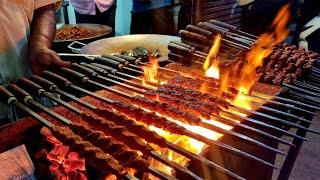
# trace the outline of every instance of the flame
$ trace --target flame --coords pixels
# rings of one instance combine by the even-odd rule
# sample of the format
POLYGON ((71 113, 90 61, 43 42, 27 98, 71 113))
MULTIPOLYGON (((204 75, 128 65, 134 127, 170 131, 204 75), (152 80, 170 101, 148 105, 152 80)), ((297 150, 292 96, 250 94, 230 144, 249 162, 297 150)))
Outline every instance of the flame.
MULTIPOLYGON (((158 128, 154 126, 149 126, 149 128, 150 130, 155 132, 159 135, 163 137, 170 142, 171 142, 181 147, 182 147, 188 151, 197 154, 199 154, 203 151, 206 146, 206 144, 202 142, 186 136, 182 136, 171 133, 168 131, 158 128)), ((173 159, 175 159, 174 157, 173 159)))
POLYGON ((226 130, 231 130, 233 127, 222 123, 218 121, 214 120, 203 120, 203 121, 218 127, 222 128, 226 130))
POLYGON ((142 66, 141 68, 143 69, 144 73, 143 82, 142 82, 144 86, 147 86, 146 81, 152 82, 154 83, 158 83, 157 77, 157 73, 158 67, 159 67, 157 58, 153 57, 149 57, 149 61, 150 65, 146 66, 142 66))
POLYGON ((239 91, 234 101, 233 102, 234 105, 236 106, 245 108, 250 110, 252 109, 250 104, 250 100, 242 93, 244 93, 248 90, 246 89, 242 89, 242 87, 240 87, 239 91))
POLYGON ((247 62, 244 66, 241 72, 241 76, 239 85, 238 89, 239 91, 233 103, 234 105, 246 108, 251 109, 249 101, 243 94, 249 94, 253 85, 257 82, 259 76, 256 72, 256 68, 263 65, 263 60, 272 53, 274 45, 280 43, 287 37, 289 32, 287 28, 288 20, 289 22, 290 16, 289 5, 285 5, 285 6, 281 8, 271 25, 270 32, 265 33, 260 36, 254 45, 248 53, 246 57, 247 62))
POLYGON ((207 89, 208 85, 207 81, 204 81, 201 85, 199 89, 200 92, 203 93, 207 93, 208 91, 208 87, 207 89))
POLYGON ((228 68, 221 76, 220 82, 220 86, 218 91, 217 96, 220 97, 223 95, 223 92, 228 92, 229 88, 229 76, 230 72, 228 68))
POLYGON ((213 63, 207 71, 206 69, 205 75, 208 77, 213 77, 211 78, 219 79, 220 77, 219 73, 219 69, 218 65, 219 65, 218 61, 214 61, 213 63))
POLYGON ((209 52, 207 57, 206 58, 204 65, 203 63, 203 68, 207 77, 212 77, 218 79, 219 79, 219 63, 216 59, 218 53, 220 48, 221 40, 221 36, 219 33, 215 38, 212 46, 209 52))

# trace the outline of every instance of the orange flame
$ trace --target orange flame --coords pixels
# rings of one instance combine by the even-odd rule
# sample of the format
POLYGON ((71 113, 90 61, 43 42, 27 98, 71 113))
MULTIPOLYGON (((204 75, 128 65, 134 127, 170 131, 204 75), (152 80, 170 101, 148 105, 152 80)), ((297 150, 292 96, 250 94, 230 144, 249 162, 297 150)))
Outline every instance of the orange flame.
POLYGON ((203 68, 207 77, 212 77, 218 79, 219 79, 219 63, 216 59, 218 53, 220 48, 221 40, 221 35, 219 34, 215 37, 214 42, 209 52, 207 57, 206 58, 204 65, 203 63, 203 68))
POLYGON ((159 67, 157 58, 151 57, 149 57, 149 61, 150 65, 148 66, 142 66, 142 68, 144 72, 143 82, 142 82, 145 87, 146 85, 146 81, 152 82, 154 83, 158 83, 157 77, 157 73, 158 67, 159 67))
POLYGON ((218 61, 214 61, 212 65, 211 65, 209 69, 206 70, 205 74, 207 77, 211 77, 217 79, 221 78, 220 77, 219 72, 219 63, 218 61))
POLYGON ((220 85, 217 96, 220 97, 223 95, 223 92, 228 92, 229 88, 229 76, 230 70, 228 69, 226 69, 224 73, 221 76, 220 85))
POLYGON ((248 53, 246 57, 247 61, 241 72, 241 76, 239 85, 238 89, 239 91, 236 98, 233 102, 234 105, 246 108, 251 109, 249 101, 242 93, 249 94, 252 87, 256 82, 260 76, 256 72, 256 68, 263 65, 263 60, 273 52, 273 46, 277 44, 282 42, 287 36, 289 32, 288 31, 287 26, 290 16, 289 5, 285 5, 285 6, 281 8, 273 22, 270 29, 272 31, 263 34, 260 36, 252 48, 248 53))

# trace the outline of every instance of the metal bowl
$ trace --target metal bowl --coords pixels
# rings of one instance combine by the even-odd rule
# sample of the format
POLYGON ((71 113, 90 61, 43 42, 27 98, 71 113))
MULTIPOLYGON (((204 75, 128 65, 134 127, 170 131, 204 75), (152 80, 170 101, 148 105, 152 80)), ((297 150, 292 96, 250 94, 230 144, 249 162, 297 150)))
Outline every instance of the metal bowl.
POLYGON ((71 25, 73 24, 67 24, 58 29, 57 32, 61 31, 59 30, 68 29, 74 27, 81 27, 89 30, 93 32, 91 36, 84 38, 70 39, 66 40, 62 40, 54 39, 54 43, 65 42, 80 41, 84 41, 94 39, 98 39, 96 38, 102 37, 106 35, 111 33, 113 29, 110 27, 105 25, 97 24, 77 24, 71 25))
POLYGON ((141 34, 137 35, 129 35, 113 37, 99 40, 88 44, 81 49, 81 53, 86 54, 98 54, 96 55, 103 54, 120 53, 123 51, 128 51, 133 49, 137 47, 143 47, 147 49, 151 52, 158 50, 160 51, 160 55, 163 56, 167 56, 168 54, 168 50, 167 45, 168 47, 169 42, 175 40, 180 41, 180 37, 164 35, 150 34, 141 34))

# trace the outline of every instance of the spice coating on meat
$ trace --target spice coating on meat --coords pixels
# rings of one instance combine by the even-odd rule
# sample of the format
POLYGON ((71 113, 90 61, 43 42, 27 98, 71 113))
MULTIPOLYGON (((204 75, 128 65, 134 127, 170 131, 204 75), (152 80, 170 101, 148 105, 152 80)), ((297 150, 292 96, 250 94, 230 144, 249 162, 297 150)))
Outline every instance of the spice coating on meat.
POLYGON ((124 167, 130 167, 140 171, 147 171, 148 167, 148 162, 144 159, 139 156, 137 152, 130 150, 129 150, 122 144, 117 142, 110 136, 106 136, 101 132, 92 130, 87 127, 84 126, 79 124, 73 124, 69 126, 76 134, 80 136, 85 140, 90 142, 95 146, 101 148, 104 152, 109 154, 116 158, 124 167))
POLYGON ((144 110, 138 107, 131 106, 124 103, 123 102, 115 101, 113 104, 113 108, 114 108, 120 113, 122 113, 131 118, 135 119, 144 123, 148 125, 152 125, 159 128, 169 131, 176 134, 180 134, 184 135, 184 131, 187 130, 181 126, 180 126, 175 123, 170 121, 164 117, 162 117, 158 116, 155 112, 147 112, 144 110))
MULTIPOLYGON (((208 92, 214 93, 219 91, 220 86, 220 82, 211 78, 206 79, 205 81, 200 79, 187 77, 178 75, 177 75, 170 79, 167 84, 161 86, 169 86, 170 88, 174 88, 170 86, 177 86, 178 91, 184 91, 182 92, 188 95, 197 98, 201 98, 201 100, 209 102, 216 103, 218 102, 221 106, 227 108, 228 104, 222 99, 207 93, 208 92), (204 84, 207 88, 206 92, 199 92, 199 91, 204 84)), ((222 94, 222 98, 231 99, 235 98, 232 94, 223 92, 225 93, 222 94)), ((233 93, 237 93, 235 89, 230 87, 229 86, 229 90, 233 93)))
POLYGON ((156 144, 161 147, 166 147, 166 139, 162 137, 155 133, 156 132, 151 131, 144 126, 136 123, 132 120, 123 115, 118 114, 115 112, 111 110, 104 108, 98 108, 95 112, 95 113, 104 118, 112 121, 116 124, 119 125, 124 126, 128 129, 127 130, 137 135, 141 138, 144 139, 150 143, 152 143, 156 144))
POLYGON ((131 148, 131 149, 140 151, 144 154, 146 155, 153 151, 153 148, 144 142, 137 136, 131 133, 127 130, 125 126, 119 126, 114 123, 110 121, 106 121, 105 119, 94 114, 87 113, 82 115, 83 119, 84 119, 88 122, 89 126, 106 134, 111 136, 116 140, 120 142, 122 142, 131 148))
POLYGON ((152 111, 158 112, 161 114, 186 123, 196 125, 201 121, 201 119, 194 115, 190 113, 183 111, 180 110, 180 109, 173 106, 167 103, 161 103, 154 100, 151 100, 144 97, 138 96, 134 96, 136 97, 131 98, 131 102, 134 104, 152 111))

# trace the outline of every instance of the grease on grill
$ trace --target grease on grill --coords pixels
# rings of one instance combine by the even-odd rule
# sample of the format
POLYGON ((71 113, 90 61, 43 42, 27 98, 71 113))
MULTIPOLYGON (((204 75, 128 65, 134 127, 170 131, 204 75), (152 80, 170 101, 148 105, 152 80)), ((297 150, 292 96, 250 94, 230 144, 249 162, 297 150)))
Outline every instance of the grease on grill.
POLYGON ((88 38, 92 36, 94 32, 91 30, 86 28, 80 27, 74 26, 76 27, 67 28, 59 30, 56 34, 55 37, 56 40, 75 40, 79 39, 88 38))

